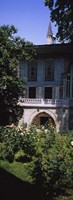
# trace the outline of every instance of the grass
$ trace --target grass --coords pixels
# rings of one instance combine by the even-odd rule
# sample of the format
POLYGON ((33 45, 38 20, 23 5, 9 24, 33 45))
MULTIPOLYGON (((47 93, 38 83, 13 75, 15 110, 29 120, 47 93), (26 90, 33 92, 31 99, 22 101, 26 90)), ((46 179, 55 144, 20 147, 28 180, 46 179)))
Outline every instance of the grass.
POLYGON ((29 163, 24 163, 13 161, 15 162, 10 163, 7 161, 0 160, 0 167, 4 168, 5 170, 14 175, 20 179, 27 182, 31 183, 32 182, 32 178, 29 174, 30 169, 30 165, 32 165, 32 161, 29 166, 29 163))

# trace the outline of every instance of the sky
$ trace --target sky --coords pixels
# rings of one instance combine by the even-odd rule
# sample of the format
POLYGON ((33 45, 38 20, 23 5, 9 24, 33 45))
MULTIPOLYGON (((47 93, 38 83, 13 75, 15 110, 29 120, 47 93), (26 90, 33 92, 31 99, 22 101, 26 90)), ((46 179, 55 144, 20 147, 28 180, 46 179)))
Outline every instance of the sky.
MULTIPOLYGON (((29 41, 33 43, 34 44, 46 44, 46 38, 48 27, 50 20, 50 12, 48 8, 49 7, 45 7, 44 2, 44 0, 0 0, 0 26, 5 25, 3 24, 7 25, 7 24, 11 25, 13 24, 18 30, 18 34, 21 38, 25 38, 26 41, 29 41)), ((56 33, 56 29, 55 24, 51 23, 54 36, 56 33)))

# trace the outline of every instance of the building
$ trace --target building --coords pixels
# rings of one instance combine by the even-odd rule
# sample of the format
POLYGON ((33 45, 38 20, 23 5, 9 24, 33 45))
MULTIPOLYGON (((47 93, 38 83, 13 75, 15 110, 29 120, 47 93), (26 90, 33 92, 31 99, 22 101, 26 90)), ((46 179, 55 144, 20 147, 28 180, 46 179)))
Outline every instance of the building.
POLYGON ((62 132, 70 130, 68 129, 73 129, 73 45, 71 44, 56 44, 54 43, 55 39, 52 32, 51 25, 50 23, 48 30, 47 37, 48 44, 42 45, 35 45, 36 52, 36 56, 34 60, 30 62, 25 61, 20 64, 19 71, 20 74, 23 78, 26 83, 26 88, 25 92, 24 97, 19 99, 19 103, 23 108, 24 112, 23 113, 22 119, 22 123, 26 124, 27 126, 33 124, 40 125, 51 124, 56 127, 57 132, 61 131, 62 132))

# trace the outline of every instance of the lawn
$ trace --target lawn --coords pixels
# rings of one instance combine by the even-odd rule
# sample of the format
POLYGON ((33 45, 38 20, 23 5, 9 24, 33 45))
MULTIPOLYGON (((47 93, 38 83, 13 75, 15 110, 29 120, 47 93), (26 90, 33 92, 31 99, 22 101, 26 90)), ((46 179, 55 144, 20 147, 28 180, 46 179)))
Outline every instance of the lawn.
POLYGON ((15 161, 11 163, 10 163, 7 161, 0 160, 0 167, 1 167, 10 173, 17 177, 23 181, 25 181, 31 183, 32 181, 32 177, 29 175, 30 165, 32 165, 32 161, 29 166, 29 163, 26 164, 26 163, 17 162, 15 161))

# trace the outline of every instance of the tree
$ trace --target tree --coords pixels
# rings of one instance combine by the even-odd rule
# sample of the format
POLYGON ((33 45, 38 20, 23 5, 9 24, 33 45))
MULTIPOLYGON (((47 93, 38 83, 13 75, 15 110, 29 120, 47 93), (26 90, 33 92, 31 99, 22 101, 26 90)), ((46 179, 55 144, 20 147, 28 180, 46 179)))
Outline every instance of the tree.
POLYGON ((13 26, 15 25, 8 26, 10 25, 4 25, 0 27, 0 124, 4 124, 9 123, 9 117, 13 118, 15 122, 18 118, 18 113, 20 109, 19 108, 17 105, 18 100, 20 95, 22 95, 24 88, 25 88, 23 80, 17 75, 18 67, 19 63, 25 59, 28 60, 32 59, 34 52, 33 44, 29 42, 27 42, 16 35, 17 33, 17 29, 13 26))
POLYGON ((57 35, 56 35, 59 40, 59 41, 64 42, 73 42, 73 1, 71 0, 63 0, 65 1, 61 0, 45 0, 44 3, 45 1, 45 6, 48 6, 50 10, 50 15, 52 22, 56 22, 56 26, 58 26, 58 28, 57 35))

